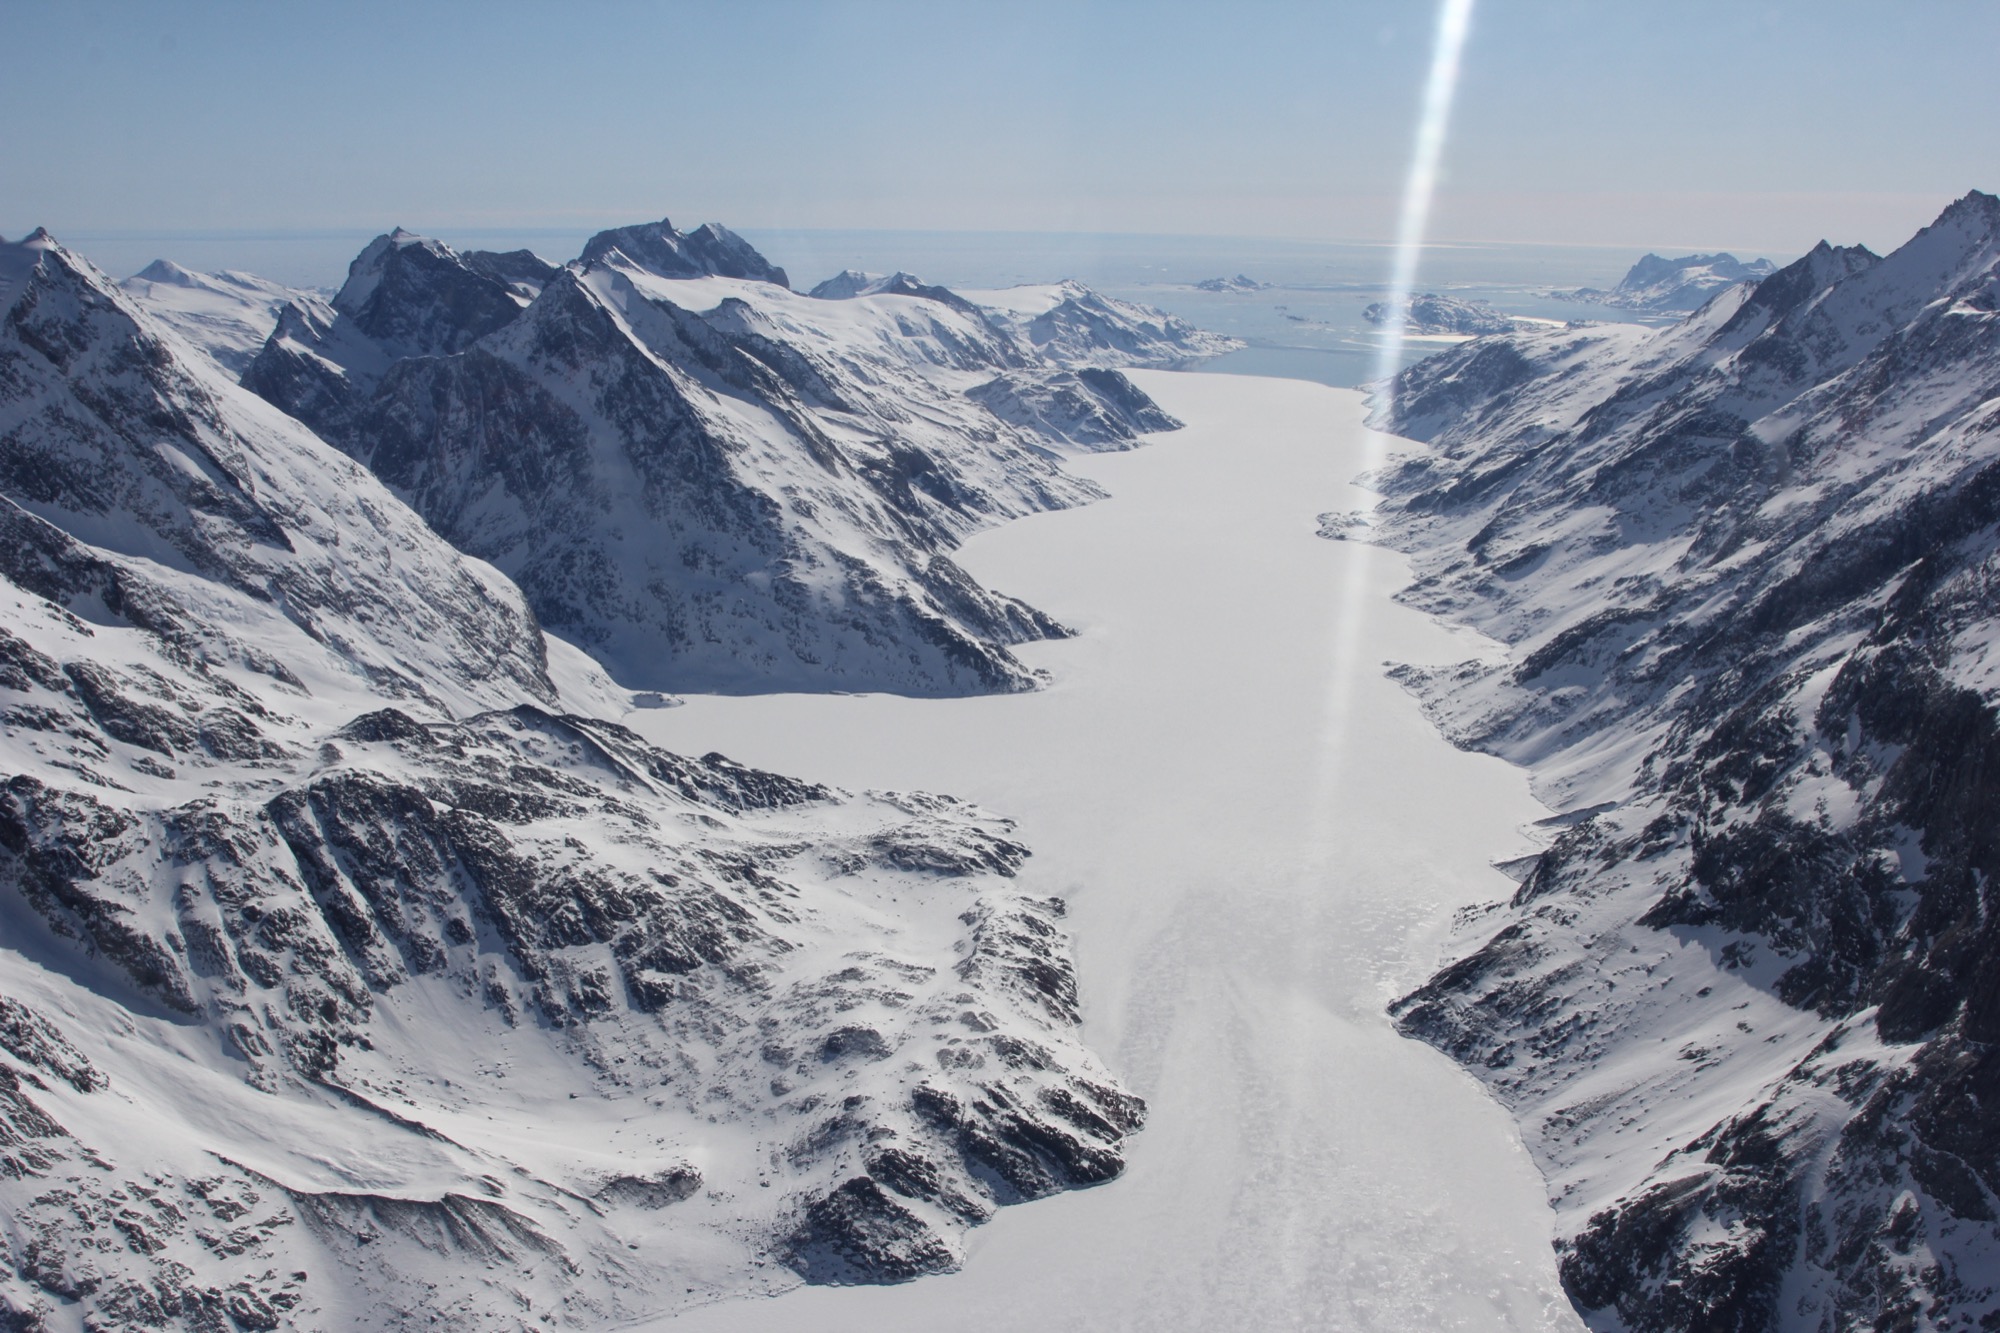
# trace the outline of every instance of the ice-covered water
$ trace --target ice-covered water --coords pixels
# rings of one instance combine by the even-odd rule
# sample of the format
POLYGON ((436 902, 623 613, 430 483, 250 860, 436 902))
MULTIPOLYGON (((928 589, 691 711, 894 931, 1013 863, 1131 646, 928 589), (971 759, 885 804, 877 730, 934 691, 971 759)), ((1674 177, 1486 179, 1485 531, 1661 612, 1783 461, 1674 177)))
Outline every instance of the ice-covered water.
POLYGON ((1488 862, 1526 849, 1521 827, 1543 814, 1517 769, 1448 747, 1379 668, 1382 660, 1456 661, 1486 648, 1391 601, 1406 574, 1397 557, 1315 537, 1315 514, 1365 502, 1347 483, 1365 459, 1358 396, 1304 381, 1150 372, 1137 378, 1189 427, 1141 450, 1078 463, 1114 494, 1090 508, 1021 520, 971 542, 962 561, 987 584, 1024 596, 1082 630, 1080 638, 1026 650, 1056 681, 1036 695, 947 701, 867 696, 704 697, 627 718, 655 740, 857 787, 922 787, 956 793, 1018 818, 1034 886, 1069 898, 1090 1041, 1152 1106, 1124 1178, 1107 1186, 1008 1209, 976 1234, 963 1272, 892 1288, 812 1289, 709 1307, 672 1321, 675 1331, 760 1329, 1577 1329, 1554 1272, 1542 1185, 1503 1112, 1443 1056, 1393 1033, 1382 1006, 1427 973, 1452 910, 1512 890, 1488 862))

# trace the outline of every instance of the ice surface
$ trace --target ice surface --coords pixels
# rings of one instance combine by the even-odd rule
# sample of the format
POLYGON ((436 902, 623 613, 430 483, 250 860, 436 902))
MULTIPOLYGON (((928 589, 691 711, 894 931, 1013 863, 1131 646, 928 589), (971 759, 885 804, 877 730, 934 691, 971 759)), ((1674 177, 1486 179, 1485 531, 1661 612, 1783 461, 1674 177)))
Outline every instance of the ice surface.
POLYGON ((1305 382, 1147 372, 1133 377, 1187 428, 1138 451, 1076 463, 1115 497, 1084 509, 1029 517, 972 540, 963 557, 976 575, 1028 595, 1083 633, 1022 651, 1056 681, 1038 694, 933 701, 881 696, 700 697, 624 719, 658 742, 857 786, 947 789, 1013 816, 1035 853, 1023 887, 1069 898, 1090 1043, 1152 1110, 1119 1182, 1006 1211, 974 1236, 964 1272, 894 1288, 820 1288, 706 1307, 671 1322, 678 1330, 813 1329, 1578 1329, 1557 1281, 1542 1185, 1503 1112, 1440 1054, 1394 1035, 1382 1008, 1433 968, 1452 910, 1512 891, 1489 859, 1529 848, 1521 827, 1545 815, 1517 769, 1448 747, 1380 668, 1382 661, 1457 662, 1486 648, 1390 600, 1407 575, 1401 559, 1363 544, 1316 541, 1311 515, 1369 501, 1346 481, 1366 464, 1359 397, 1305 382))

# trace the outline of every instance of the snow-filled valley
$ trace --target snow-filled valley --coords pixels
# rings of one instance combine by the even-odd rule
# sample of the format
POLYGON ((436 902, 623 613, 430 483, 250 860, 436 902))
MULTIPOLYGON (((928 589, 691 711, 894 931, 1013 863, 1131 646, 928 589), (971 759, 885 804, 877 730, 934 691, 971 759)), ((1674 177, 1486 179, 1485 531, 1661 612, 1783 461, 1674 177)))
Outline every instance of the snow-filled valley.
MULTIPOLYGON (((1396 560, 1315 540, 1312 523, 1373 449, 1355 396, 1300 383, 1140 372, 1192 425, 1092 358, 1177 360, 1194 331, 1087 295, 1063 362, 951 293, 920 286, 800 297, 727 231, 625 228, 567 268, 390 233, 364 251, 335 301, 159 267, 121 286, 41 232, 0 249, 1 596, 0 979, 0 1311, 20 1329, 593 1327, 678 1316, 763 1319, 796 1288, 879 1292, 886 1318, 953 1324, 928 1281, 977 1261, 966 1283, 1065 1274, 1055 1306, 979 1296, 979 1315, 1156 1326, 1178 1319, 1539 1327, 1565 1318, 1538 1181, 1503 1117, 1440 1056, 1394 1035, 1382 1007, 1431 969, 1449 910, 1504 887, 1487 858, 1530 848, 1535 805, 1504 766, 1451 751, 1381 673, 1381 657, 1449 662, 1479 648, 1390 603, 1396 560), (729 584, 744 616, 837 509, 863 544, 884 526, 928 523, 929 550, 875 550, 881 573, 949 570, 938 594, 970 630, 986 587, 943 555, 984 537, 979 578, 1019 578, 1047 599, 1005 680, 850 694, 663 699, 542 631, 534 596, 412 508, 483 491, 482 450, 544 438, 486 427, 562 364, 585 390, 532 416, 573 448, 549 456, 582 542, 624 468, 675 468, 684 530, 711 542, 765 523, 729 584), (264 318, 276 325, 239 384, 230 369, 264 318), (721 750, 791 764, 798 777, 746 765, 721 750), (411 446, 389 461, 372 446, 393 429, 411 446)), ((873 647, 912 664, 947 631, 920 613, 873 647)), ((852 587, 881 606, 916 604, 863 562, 852 587)))
POLYGON ((1390 600, 1408 576, 1401 558, 1365 546, 1316 541, 1307 510, 1365 501, 1347 482, 1369 459, 1358 395, 1300 381, 1140 372, 1133 379, 1187 427, 1137 450, 1077 465, 1113 497, 1086 508, 1024 519, 976 538, 963 553, 968 568, 1050 610, 1080 636, 1022 650, 1055 681, 1040 693, 943 701, 877 696, 702 697, 626 720, 670 750, 720 749, 747 762, 857 787, 919 786, 952 791, 1012 817, 1036 856, 1021 871, 1025 888, 1066 897, 1083 993, 1084 1037, 1150 1109, 1119 1182, 1006 1211, 974 1235, 963 1271, 901 1287, 812 1288, 701 1309, 658 1326, 679 1329, 1576 1329, 1556 1277, 1541 1182, 1499 1109, 1445 1059, 1394 1034, 1383 1009, 1429 972, 1452 911, 1511 890, 1490 859, 1532 850, 1537 805, 1517 769, 1446 746, 1382 669, 1383 661, 1456 662, 1483 647, 1390 600))
POLYGON ((39 230, 0 255, 0 1329, 1131 1328, 1924 1330, 1999 1322, 1999 929, 1995 386, 2000 200, 1973 191, 1891 255, 1824 244, 1662 328, 1514 320, 1357 393, 1302 381, 1178 373, 1231 341, 1073 281, 973 292, 848 269, 805 292, 734 232, 652 222, 600 232, 566 265, 392 230, 364 248, 334 296, 159 262, 120 284, 39 230))

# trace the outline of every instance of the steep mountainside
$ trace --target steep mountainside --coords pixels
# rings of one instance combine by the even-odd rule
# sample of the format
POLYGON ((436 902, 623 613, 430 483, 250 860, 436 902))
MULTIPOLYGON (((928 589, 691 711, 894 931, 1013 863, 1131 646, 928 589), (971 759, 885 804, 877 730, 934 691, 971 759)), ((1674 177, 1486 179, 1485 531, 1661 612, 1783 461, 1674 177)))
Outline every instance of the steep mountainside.
POLYGON ((1017 690, 1034 683, 1007 646, 1066 632, 1036 610, 976 585, 948 557, 964 536, 999 519, 1088 500, 1097 492, 1057 466, 1061 449, 1120 447, 1173 424, 1120 375, 1079 375, 1050 364, 961 300, 887 290, 836 301, 797 295, 743 241, 717 227, 683 236, 659 224, 603 233, 527 301, 439 243, 401 234, 380 239, 357 259, 328 325, 291 310, 242 381, 370 466, 449 540, 518 580, 544 624, 584 646, 628 686, 657 689, 884 689, 925 695, 1017 690))
MULTIPOLYGON (((894 1281, 955 1266, 965 1230, 1001 1205, 1111 1178, 1142 1111, 1081 1046, 1060 901, 1023 894, 1013 878, 1026 853, 1001 820, 942 796, 847 792, 656 749, 592 709, 614 691, 570 649, 546 643, 516 586, 446 544, 372 474, 230 380, 91 269, 42 235, 0 249, 0 1012, 0 1326, 16 1329, 581 1328, 789 1281, 894 1281)), ((383 338, 422 328, 387 318, 383 338)), ((426 287, 448 305, 455 278, 426 287)))
MULTIPOLYGON (((1529 765, 1564 828, 1510 901, 1466 917, 1467 953, 1394 1008, 1402 1028, 1465 1061, 1514 1112, 1552 1185, 1565 1283, 1594 1326, 1635 1330, 1988 1328, 2000 1320, 2000 1127, 1988 1110, 2000 1081, 2000 851, 2000 636, 1993 590, 2000 571, 2000 199, 1973 193, 1887 258, 1826 245, 1758 283, 1729 289, 1675 328, 1541 331, 1477 340, 1399 375, 1381 424, 1433 447, 1386 470, 1377 531, 1414 558, 1413 603, 1482 628, 1509 646, 1507 659, 1403 674, 1451 737, 1529 765)), ((1329 536, 1368 524, 1329 519, 1329 536)))

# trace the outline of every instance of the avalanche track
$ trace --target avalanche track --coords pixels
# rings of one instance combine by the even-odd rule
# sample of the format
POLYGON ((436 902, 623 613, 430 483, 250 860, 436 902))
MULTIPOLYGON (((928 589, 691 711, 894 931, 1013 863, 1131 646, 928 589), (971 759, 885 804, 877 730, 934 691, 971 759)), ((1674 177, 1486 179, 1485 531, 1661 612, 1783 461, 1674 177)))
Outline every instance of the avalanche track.
POLYGON ((851 786, 946 789, 1013 816, 1035 852, 1025 887, 1069 900, 1089 1042, 1152 1109, 1120 1182, 1008 1210, 974 1236, 963 1272, 892 1288, 816 1288, 700 1308, 670 1322, 675 1332, 716 1329, 1578 1329, 1557 1280, 1542 1184, 1504 1113, 1439 1053, 1394 1034, 1383 1008, 1433 970, 1451 913, 1512 891, 1488 860, 1531 847, 1538 806, 1520 770, 1446 745, 1383 670, 1383 662, 1450 662, 1495 649, 1390 600, 1409 575, 1400 557, 1360 544, 1316 540, 1313 515, 1366 502, 1347 482, 1368 463, 1358 395, 1298 381, 1143 371, 1133 378, 1188 427, 1137 451, 1075 464, 1115 497, 1085 509, 1026 517, 968 543, 963 563, 1080 629, 1079 638, 1019 650, 1056 681, 1038 694, 944 700, 828 695, 691 698, 685 708, 634 713, 626 721, 679 752, 720 749, 744 761, 851 786))

